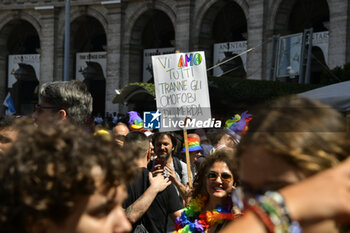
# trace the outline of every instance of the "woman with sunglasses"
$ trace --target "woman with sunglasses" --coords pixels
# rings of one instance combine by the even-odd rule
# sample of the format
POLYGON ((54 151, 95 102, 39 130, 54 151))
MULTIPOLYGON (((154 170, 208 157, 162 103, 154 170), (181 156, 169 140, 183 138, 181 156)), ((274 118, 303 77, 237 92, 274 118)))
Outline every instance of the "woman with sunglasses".
POLYGON ((202 162, 194 179, 192 199, 189 206, 185 208, 180 218, 177 218, 177 225, 176 223, 177 232, 190 232, 195 233, 204 232, 211 233, 218 232, 227 222, 237 218, 241 215, 234 206, 231 200, 231 193, 239 182, 234 163, 233 156, 225 151, 219 151, 209 156, 202 162))

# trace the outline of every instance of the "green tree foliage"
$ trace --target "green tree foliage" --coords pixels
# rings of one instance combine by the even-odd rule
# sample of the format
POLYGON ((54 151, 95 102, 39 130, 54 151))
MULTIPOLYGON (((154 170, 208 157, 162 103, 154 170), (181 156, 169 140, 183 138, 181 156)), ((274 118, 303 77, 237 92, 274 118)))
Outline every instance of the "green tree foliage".
POLYGON ((262 80, 255 80, 241 79, 229 77, 209 77, 209 87, 211 107, 216 114, 232 114, 246 110, 248 110, 258 104, 262 104, 269 100, 279 97, 299 93, 320 87, 320 85, 311 84, 307 85, 294 83, 278 82, 262 80))
POLYGON ((327 85, 336 83, 344 81, 350 80, 350 61, 349 63, 345 63, 343 67, 340 67, 338 66, 331 70, 325 71, 321 74, 321 79, 320 81, 321 85, 327 85))

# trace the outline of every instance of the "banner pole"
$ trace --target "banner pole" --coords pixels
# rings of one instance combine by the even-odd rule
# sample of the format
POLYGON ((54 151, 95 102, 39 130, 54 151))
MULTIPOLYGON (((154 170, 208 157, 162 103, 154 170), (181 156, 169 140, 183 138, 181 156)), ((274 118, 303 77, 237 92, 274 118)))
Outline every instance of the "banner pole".
MULTIPOLYGON (((189 153, 188 139, 187 134, 187 129, 183 129, 184 140, 185 148, 186 161, 188 174, 189 186, 192 190, 192 180, 191 165, 189 153)), ((185 126, 187 122, 187 120, 189 120, 188 116, 185 121, 185 126)))
MULTIPOLYGON (((184 128, 183 131, 184 138, 185 150, 186 160, 188 176, 188 180, 190 189, 192 189, 192 180, 191 165, 189 153, 188 142, 187 133, 187 129, 184 128)), ((185 125, 187 124, 187 120, 189 120, 189 117, 186 117, 185 121, 185 125)), ((178 50, 176 50, 176 53, 180 53, 180 51, 178 50)))

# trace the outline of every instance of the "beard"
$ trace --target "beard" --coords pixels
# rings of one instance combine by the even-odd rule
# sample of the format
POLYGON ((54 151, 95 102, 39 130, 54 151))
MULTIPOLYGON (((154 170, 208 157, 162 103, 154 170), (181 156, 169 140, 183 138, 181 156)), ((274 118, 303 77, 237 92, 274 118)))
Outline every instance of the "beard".
POLYGON ((164 158, 167 162, 169 158, 172 154, 171 151, 165 151, 167 152, 160 155, 158 155, 158 157, 163 158, 164 158))

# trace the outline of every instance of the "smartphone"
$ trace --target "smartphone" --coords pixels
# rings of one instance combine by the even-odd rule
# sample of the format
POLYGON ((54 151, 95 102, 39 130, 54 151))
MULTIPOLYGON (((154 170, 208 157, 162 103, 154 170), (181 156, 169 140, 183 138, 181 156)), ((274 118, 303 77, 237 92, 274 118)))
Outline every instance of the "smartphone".
POLYGON ((154 162, 154 165, 158 165, 159 164, 160 165, 160 169, 164 169, 165 164, 166 166, 166 162, 165 158, 159 157, 157 157, 154 162))

